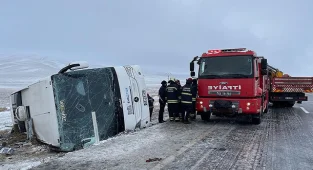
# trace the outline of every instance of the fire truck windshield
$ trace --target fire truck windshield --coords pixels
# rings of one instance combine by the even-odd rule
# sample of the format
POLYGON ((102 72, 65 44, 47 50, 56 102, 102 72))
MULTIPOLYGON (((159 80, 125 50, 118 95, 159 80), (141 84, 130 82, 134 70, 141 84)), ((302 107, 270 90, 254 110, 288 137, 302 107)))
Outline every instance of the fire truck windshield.
POLYGON ((199 78, 246 78, 253 77, 253 63, 252 56, 224 56, 222 57, 213 57, 201 58, 199 68, 199 78))

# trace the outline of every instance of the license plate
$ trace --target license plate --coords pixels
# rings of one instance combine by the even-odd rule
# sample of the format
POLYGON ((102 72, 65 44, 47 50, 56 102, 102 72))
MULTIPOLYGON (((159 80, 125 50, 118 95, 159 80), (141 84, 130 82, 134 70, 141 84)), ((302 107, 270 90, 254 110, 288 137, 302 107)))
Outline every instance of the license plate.
POLYGON ((285 97, 285 99, 293 99, 293 97, 285 97))
POLYGON ((231 92, 217 92, 216 94, 219 96, 231 96, 232 95, 231 92))

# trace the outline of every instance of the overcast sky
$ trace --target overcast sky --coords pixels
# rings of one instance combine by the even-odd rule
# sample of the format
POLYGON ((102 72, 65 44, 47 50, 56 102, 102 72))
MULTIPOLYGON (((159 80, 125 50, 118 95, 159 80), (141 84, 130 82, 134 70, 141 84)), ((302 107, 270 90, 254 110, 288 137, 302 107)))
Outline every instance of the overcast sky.
POLYGON ((313 70, 313 9, 312 11, 313 1, 307 0, 265 0, 261 1, 237 0, 221 0, 217 1, 205 0, 95 0, 91 1, 73 0, 52 0, 48 1, 38 0, 17 1, 9 0, 1 0, 0 5, 0 53, 6 55, 18 55, 23 56, 34 55, 46 57, 64 62, 76 60, 85 60, 91 63, 110 65, 138 64, 148 71, 158 69, 158 72, 189 73, 189 62, 195 55, 200 55, 210 49, 223 48, 246 47, 256 51, 259 55, 263 55, 267 58, 269 63, 294 76, 313 76, 313 70))

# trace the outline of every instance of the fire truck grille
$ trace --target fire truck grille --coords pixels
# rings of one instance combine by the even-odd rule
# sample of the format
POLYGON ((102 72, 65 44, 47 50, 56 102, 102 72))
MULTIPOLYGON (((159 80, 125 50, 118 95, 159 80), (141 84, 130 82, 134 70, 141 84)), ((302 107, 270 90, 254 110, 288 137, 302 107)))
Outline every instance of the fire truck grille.
POLYGON ((234 104, 237 109, 239 106, 239 101, 229 100, 212 100, 208 103, 214 106, 213 107, 218 109, 219 108, 231 108, 232 104, 233 106, 234 104))

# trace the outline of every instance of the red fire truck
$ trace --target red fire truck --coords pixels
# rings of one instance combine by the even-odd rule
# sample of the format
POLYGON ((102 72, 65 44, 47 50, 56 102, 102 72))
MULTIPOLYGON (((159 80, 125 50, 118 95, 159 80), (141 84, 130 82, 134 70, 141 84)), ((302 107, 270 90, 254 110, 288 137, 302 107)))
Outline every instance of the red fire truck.
POLYGON ((267 114, 269 102, 271 102, 275 105, 283 105, 288 107, 292 107, 296 101, 307 101, 307 97, 304 92, 313 92, 313 77, 295 77, 281 76, 282 72, 269 65, 264 57, 257 56, 255 52, 251 50, 246 50, 246 48, 238 48, 236 49, 209 50, 207 53, 203 53, 201 57, 196 56, 190 64, 191 77, 195 77, 194 64, 196 61, 199 66, 198 77, 198 91, 196 105, 197 114, 201 116, 202 120, 210 120, 211 115, 232 117, 240 115, 251 116, 253 124, 260 124, 263 112, 267 114))

